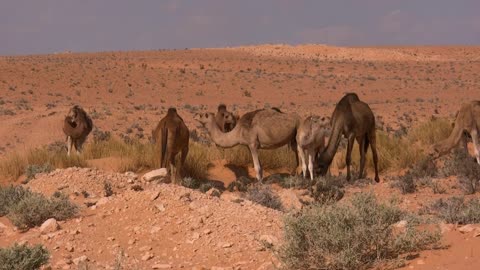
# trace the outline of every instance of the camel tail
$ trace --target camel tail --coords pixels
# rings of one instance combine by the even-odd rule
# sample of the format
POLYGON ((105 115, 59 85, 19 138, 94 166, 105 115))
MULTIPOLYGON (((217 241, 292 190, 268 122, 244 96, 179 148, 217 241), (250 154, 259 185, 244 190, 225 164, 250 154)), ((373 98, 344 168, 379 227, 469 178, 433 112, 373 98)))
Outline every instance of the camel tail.
POLYGON ((168 138, 168 131, 166 126, 163 122, 163 126, 161 127, 160 150, 161 155, 160 162, 160 166, 163 168, 165 168, 167 162, 166 161, 167 142, 168 138))
POLYGON ((441 154, 445 154, 457 145, 461 139, 464 132, 464 131, 461 127, 460 121, 462 116, 461 117, 462 112, 460 112, 457 116, 454 127, 451 133, 448 138, 440 142, 435 145, 435 150, 441 154))
POLYGON ((367 153, 370 142, 368 136, 365 136, 364 151, 366 153, 367 153))

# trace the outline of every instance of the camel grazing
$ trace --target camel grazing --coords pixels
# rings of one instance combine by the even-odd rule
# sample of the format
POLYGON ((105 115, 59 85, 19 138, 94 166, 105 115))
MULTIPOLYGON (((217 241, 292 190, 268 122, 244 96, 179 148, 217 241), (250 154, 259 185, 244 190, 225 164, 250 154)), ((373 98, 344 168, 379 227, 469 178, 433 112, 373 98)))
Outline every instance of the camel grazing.
POLYGON ((466 132, 470 134, 473 143, 474 149, 474 153, 478 164, 480 164, 480 147, 479 143, 480 123, 480 101, 472 101, 462 105, 458 113, 455 121, 453 130, 448 138, 438 143, 434 147, 435 151, 440 155, 442 155, 448 152, 457 145, 463 137, 463 145, 468 152, 466 137, 464 133, 466 132))
MULTIPOLYGON (((298 115, 282 113, 272 109, 262 109, 246 113, 238 121, 233 130, 227 133, 222 133, 216 124, 215 119, 215 115, 212 113, 196 114, 194 118, 205 126, 209 133, 214 143, 218 146, 225 148, 230 148, 239 145, 243 145, 248 146, 251 153, 256 173, 256 178, 261 182, 263 178, 263 173, 261 165, 259 161, 258 152, 259 149, 274 149, 287 144, 294 144, 296 133, 300 120, 298 115)), ((296 152, 297 147, 292 147, 292 151, 296 152)))
POLYGON ((92 130, 93 126, 92 120, 83 109, 79 106, 75 104, 69 111, 67 115, 64 120, 63 129, 64 134, 67 136, 67 152, 68 156, 70 156, 72 148, 75 147, 77 154, 80 154, 84 143, 87 137, 92 130))
POLYGON ((301 122, 297 132, 296 139, 298 150, 297 150, 299 158, 301 162, 302 166, 303 177, 307 178, 306 177, 307 168, 306 159, 308 159, 308 168, 310 175, 312 181, 314 177, 313 167, 317 154, 323 150, 325 146, 325 139, 329 132, 330 122, 328 118, 316 116, 310 116, 301 122))
POLYGON ((237 118, 232 112, 229 112, 224 104, 220 104, 218 107, 217 112, 215 116, 215 120, 218 126, 222 132, 228 132, 232 130, 235 126, 238 119, 237 118))
POLYGON ((351 155, 355 138, 359 144, 360 160, 360 166, 359 179, 364 177, 365 158, 369 143, 372 150, 375 173, 375 181, 379 183, 378 168, 378 157, 376 147, 376 142, 375 119, 373 112, 367 104, 359 100, 357 94, 353 93, 347 93, 339 102, 336 106, 331 118, 332 134, 325 150, 320 154, 318 162, 319 171, 321 175, 325 175, 331 163, 336 152, 342 135, 348 139, 346 158, 347 172, 347 182, 351 179, 350 167, 351 163, 351 155))
POLYGON ((177 183, 177 178, 181 175, 181 171, 185 162, 189 149, 189 131, 182 118, 178 114, 176 108, 169 108, 166 116, 162 118, 155 129, 152 133, 153 140, 157 145, 160 152, 160 164, 161 168, 167 168, 170 174, 171 180, 173 183, 177 183), (180 162, 177 167, 176 160, 176 155, 181 152, 180 162))

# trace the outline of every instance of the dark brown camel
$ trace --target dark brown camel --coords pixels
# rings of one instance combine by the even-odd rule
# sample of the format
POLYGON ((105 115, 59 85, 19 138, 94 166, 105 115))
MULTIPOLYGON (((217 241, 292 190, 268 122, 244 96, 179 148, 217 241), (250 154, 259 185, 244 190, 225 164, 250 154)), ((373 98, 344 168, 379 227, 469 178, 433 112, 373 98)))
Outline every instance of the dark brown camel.
POLYGON ((84 143, 87 137, 92 130, 93 126, 92 120, 83 109, 79 106, 75 104, 69 111, 67 115, 64 120, 63 129, 64 134, 67 136, 67 154, 70 156, 72 148, 75 147, 77 154, 80 154, 84 143))

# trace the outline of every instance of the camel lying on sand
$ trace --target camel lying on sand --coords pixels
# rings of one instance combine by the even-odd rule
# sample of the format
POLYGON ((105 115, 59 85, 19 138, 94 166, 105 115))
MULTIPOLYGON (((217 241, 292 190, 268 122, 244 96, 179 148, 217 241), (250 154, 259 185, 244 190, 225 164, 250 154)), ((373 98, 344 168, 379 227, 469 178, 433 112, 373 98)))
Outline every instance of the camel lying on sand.
POLYGON ((359 178, 364 178, 365 157, 370 143, 372 151, 375 170, 375 181, 379 183, 378 168, 378 158, 376 146, 375 118, 371 109, 367 104, 359 100, 358 96, 354 93, 348 93, 338 103, 332 115, 331 125, 332 127, 332 135, 325 150, 320 154, 318 162, 319 172, 322 176, 326 174, 336 152, 342 135, 348 139, 348 143, 346 156, 347 174, 347 180, 351 179, 350 167, 351 163, 351 155, 355 138, 359 144, 360 156, 360 167, 359 178))
POLYGON ((453 130, 448 138, 438 143, 434 147, 435 151, 440 155, 442 155, 448 152, 453 148, 458 145, 461 139, 463 138, 463 143, 464 147, 468 150, 466 145, 467 143, 465 135, 464 137, 464 132, 469 133, 472 139, 473 144, 474 148, 474 153, 478 164, 480 164, 480 146, 479 142, 480 126, 480 101, 472 101, 462 105, 458 113, 455 121, 453 130))
MULTIPOLYGON (((258 149, 274 149, 288 144, 292 144, 295 140, 296 133, 300 120, 299 115, 282 113, 276 110, 270 109, 262 109, 246 113, 239 119, 234 129, 227 133, 223 133, 218 127, 215 121, 215 115, 212 113, 196 114, 194 118, 205 126, 209 133, 214 143, 219 146, 225 148, 229 148, 238 145, 243 145, 248 146, 251 153, 256 173, 256 178, 261 182, 263 178, 263 171, 258 156, 258 149)), ((296 152, 297 147, 292 147, 293 151, 296 152)))
POLYGON ((221 103, 218 107, 217 112, 215 116, 215 120, 217 124, 217 125, 222 132, 228 132, 232 130, 236 125, 238 118, 237 116, 236 116, 231 112, 227 110, 226 105, 222 104, 221 103))
POLYGON ((307 168, 306 159, 308 159, 308 168, 310 175, 311 180, 315 179, 314 178, 314 164, 317 154, 324 150, 325 144, 325 140, 328 135, 330 131, 330 121, 328 118, 316 116, 310 116, 301 122, 297 132, 296 139, 298 149, 297 150, 300 162, 301 162, 303 175, 306 179, 307 168))
POLYGON ((72 148, 75 147, 77 154, 80 154, 84 143, 87 137, 92 130, 93 126, 92 120, 83 109, 79 106, 75 104, 69 111, 67 115, 64 120, 63 129, 64 134, 67 136, 67 154, 70 156, 72 148))
POLYGON ((185 162, 189 149, 189 131, 182 118, 178 114, 176 108, 169 108, 166 116, 162 118, 155 129, 152 133, 153 141, 157 144, 160 155, 160 164, 161 168, 167 168, 170 174, 171 180, 173 183, 177 183, 177 179, 181 175, 181 171, 185 162), (177 167, 176 160, 176 155, 181 152, 180 162, 177 167))

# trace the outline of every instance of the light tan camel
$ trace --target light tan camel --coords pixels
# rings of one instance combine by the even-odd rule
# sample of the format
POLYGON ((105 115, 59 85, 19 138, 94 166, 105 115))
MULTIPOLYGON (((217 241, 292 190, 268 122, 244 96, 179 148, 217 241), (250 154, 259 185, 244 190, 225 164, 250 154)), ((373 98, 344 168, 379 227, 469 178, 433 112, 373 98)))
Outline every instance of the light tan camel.
POLYGON ((72 148, 75 147, 77 154, 80 154, 84 143, 87 137, 92 130, 93 126, 92 120, 83 109, 79 106, 75 104, 69 111, 67 115, 64 120, 63 129, 64 134, 67 136, 67 154, 70 156, 72 148))
POLYGON ((347 93, 338 103, 332 115, 331 125, 332 127, 332 135, 329 140, 327 147, 320 155, 318 162, 319 171, 321 175, 325 175, 330 165, 337 150, 342 134, 348 139, 346 158, 347 172, 347 181, 351 179, 350 167, 351 163, 351 155, 354 142, 356 138, 359 145, 360 159, 360 167, 359 178, 364 178, 365 157, 370 143, 372 151, 375 170, 375 181, 379 183, 378 168, 378 157, 376 147, 376 142, 375 119, 373 112, 367 104, 359 100, 357 94, 353 93, 347 93))
MULTIPOLYGON (((258 149, 274 149, 287 144, 294 144, 296 133, 300 120, 299 115, 282 113, 276 110, 270 109, 262 109, 246 113, 240 118, 233 130, 227 133, 222 133, 215 122, 215 117, 213 113, 196 114, 194 119, 198 121, 204 125, 208 131, 214 143, 218 146, 225 148, 230 148, 239 145, 243 145, 248 146, 251 153, 256 173, 256 178, 261 182, 263 178, 263 173, 260 161, 258 155, 258 149)), ((296 152, 297 148, 292 146, 292 151, 296 152)))
POLYGON ((217 124, 217 125, 222 132, 228 132, 232 130, 236 125, 238 118, 237 116, 236 116, 231 112, 227 110, 226 105, 222 104, 221 103, 218 107, 217 112, 215 116, 215 120, 217 124))
POLYGON ((300 162, 301 162, 303 175, 306 179, 307 167, 306 159, 308 159, 308 168, 310 175, 310 179, 313 180, 314 178, 314 164, 317 154, 322 151, 325 147, 325 138, 329 135, 330 129, 330 119, 325 117, 314 116, 310 116, 301 122, 297 132, 296 139, 298 149, 297 150, 300 162))
POLYGON ((165 168, 169 171, 172 183, 177 183, 177 179, 181 175, 181 171, 185 162, 189 149, 189 131, 182 118, 178 114, 176 108, 169 108, 165 117, 161 119, 154 131, 152 133, 152 139, 157 145, 160 155, 160 164, 161 168, 165 168), (176 160, 176 155, 181 152, 180 162, 177 167, 176 160))
POLYGON ((434 147, 435 151, 440 155, 442 155, 448 152, 457 145, 463 137, 463 145, 468 152, 466 137, 463 132, 468 132, 471 136, 474 148, 474 153, 478 164, 480 164, 480 146, 479 142, 480 128, 480 101, 472 101, 462 105, 457 115, 454 126, 453 130, 448 138, 438 143, 434 147))

